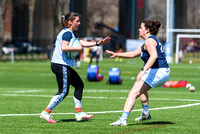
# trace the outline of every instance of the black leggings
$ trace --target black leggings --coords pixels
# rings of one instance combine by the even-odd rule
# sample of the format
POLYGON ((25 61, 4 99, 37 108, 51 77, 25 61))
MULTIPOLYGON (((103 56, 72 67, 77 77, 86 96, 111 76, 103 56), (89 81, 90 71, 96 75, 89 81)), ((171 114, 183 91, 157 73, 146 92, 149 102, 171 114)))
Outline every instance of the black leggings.
POLYGON ((56 76, 56 78, 58 86, 58 93, 55 95, 58 95, 63 94, 64 96, 63 100, 68 94, 69 92, 69 88, 71 84, 75 89, 74 93, 74 97, 79 100, 82 100, 82 95, 84 86, 83 82, 77 72, 72 68, 70 66, 64 65, 53 63, 51 64, 51 68, 53 72, 56 76))

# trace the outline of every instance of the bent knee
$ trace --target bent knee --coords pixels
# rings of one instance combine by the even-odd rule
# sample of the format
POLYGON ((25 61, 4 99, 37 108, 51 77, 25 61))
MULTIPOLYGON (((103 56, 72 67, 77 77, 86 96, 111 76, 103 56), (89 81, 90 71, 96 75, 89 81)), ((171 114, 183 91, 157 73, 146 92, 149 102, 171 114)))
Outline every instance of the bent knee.
POLYGON ((140 96, 140 92, 135 91, 131 91, 128 96, 129 97, 138 98, 140 96))
POLYGON ((77 89, 82 89, 83 91, 84 86, 83 82, 81 83, 80 83, 74 88, 77 89))
POLYGON ((68 94, 68 92, 64 93, 63 92, 59 92, 55 95, 59 95, 60 97, 60 98, 64 99, 68 94))

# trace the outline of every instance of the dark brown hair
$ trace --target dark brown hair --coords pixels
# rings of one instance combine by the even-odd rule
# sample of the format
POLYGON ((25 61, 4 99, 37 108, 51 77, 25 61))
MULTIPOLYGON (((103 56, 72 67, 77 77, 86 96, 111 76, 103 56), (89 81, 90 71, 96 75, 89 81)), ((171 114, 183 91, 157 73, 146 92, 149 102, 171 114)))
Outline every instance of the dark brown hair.
POLYGON ((64 14, 61 18, 61 22, 63 26, 64 27, 69 28, 70 26, 68 23, 69 19, 70 21, 74 21, 77 16, 80 17, 82 16, 78 13, 72 12, 71 12, 69 13, 68 14, 64 16, 64 14))
POLYGON ((150 34, 155 35, 156 36, 158 32, 161 25, 160 21, 156 20, 145 20, 141 23, 144 23, 145 28, 147 29, 148 28, 150 32, 150 34))

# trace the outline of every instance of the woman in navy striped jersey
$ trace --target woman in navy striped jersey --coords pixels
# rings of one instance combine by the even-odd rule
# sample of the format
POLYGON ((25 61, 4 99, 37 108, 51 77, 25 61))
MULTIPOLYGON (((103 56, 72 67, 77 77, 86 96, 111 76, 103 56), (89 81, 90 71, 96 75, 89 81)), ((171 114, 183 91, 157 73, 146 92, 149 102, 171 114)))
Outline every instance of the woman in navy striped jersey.
POLYGON ((144 64, 141 70, 137 76, 137 79, 132 88, 125 103, 123 112, 122 117, 120 117, 117 121, 110 124, 112 126, 126 126, 127 124, 127 119, 129 115, 135 104, 135 101, 139 96, 142 103, 143 110, 141 116, 135 119, 137 122, 151 119, 150 113, 148 109, 148 90, 149 90, 154 87, 161 87, 169 78, 170 74, 170 70, 167 62, 165 56, 161 43, 158 40, 156 36, 158 32, 161 25, 160 21, 154 20, 144 20, 141 24, 141 26, 139 30, 139 36, 145 40, 145 43, 138 49, 134 51, 121 53, 115 53, 111 51, 107 50, 105 51, 110 54, 111 54, 111 58, 115 57, 130 58, 134 58, 140 56, 141 56, 141 58, 144 62, 144 64))

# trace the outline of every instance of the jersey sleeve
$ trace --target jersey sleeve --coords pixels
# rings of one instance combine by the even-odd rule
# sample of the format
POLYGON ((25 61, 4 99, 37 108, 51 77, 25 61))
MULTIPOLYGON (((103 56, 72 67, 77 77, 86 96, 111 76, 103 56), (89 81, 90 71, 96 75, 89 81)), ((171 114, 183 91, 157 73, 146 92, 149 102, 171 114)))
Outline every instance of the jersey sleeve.
POLYGON ((62 40, 64 40, 70 42, 70 41, 72 37, 72 33, 70 32, 65 32, 62 36, 62 40))

